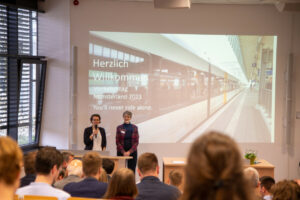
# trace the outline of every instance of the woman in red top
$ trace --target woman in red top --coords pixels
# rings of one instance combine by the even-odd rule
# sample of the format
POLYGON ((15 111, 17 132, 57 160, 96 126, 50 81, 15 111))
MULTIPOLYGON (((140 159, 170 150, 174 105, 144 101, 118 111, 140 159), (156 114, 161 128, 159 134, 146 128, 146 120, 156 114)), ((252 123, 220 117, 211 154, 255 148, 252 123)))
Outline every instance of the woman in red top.
POLYGON ((132 170, 135 174, 136 165, 137 161, 137 148, 139 141, 139 135, 137 126, 131 123, 130 121, 132 117, 132 113, 129 111, 125 111, 123 114, 124 123, 123 124, 118 126, 116 132, 116 140, 117 152, 117 156, 132 156, 132 159, 129 159, 127 164, 128 168, 132 170))
POLYGON ((135 177, 131 169, 125 168, 121 168, 114 172, 114 173, 112 177, 108 186, 108 188, 103 198, 105 199, 122 200, 133 200, 137 196, 138 192, 135 182, 135 177))

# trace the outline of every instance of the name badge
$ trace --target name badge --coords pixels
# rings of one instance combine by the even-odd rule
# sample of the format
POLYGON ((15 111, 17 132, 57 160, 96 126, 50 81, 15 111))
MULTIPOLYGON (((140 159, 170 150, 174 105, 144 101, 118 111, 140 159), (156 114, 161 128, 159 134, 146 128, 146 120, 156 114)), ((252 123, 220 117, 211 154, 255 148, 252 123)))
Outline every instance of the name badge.
POLYGON ((122 129, 121 132, 123 134, 125 134, 126 130, 122 129))

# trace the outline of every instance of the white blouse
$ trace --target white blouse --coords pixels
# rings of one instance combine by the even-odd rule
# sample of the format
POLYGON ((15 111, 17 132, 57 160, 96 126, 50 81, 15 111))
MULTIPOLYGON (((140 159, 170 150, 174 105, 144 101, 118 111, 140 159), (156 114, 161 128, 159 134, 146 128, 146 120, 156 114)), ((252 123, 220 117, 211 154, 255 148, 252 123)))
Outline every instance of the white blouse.
POLYGON ((93 141, 93 148, 92 150, 98 151, 102 151, 101 145, 102 141, 102 137, 100 133, 100 130, 98 129, 97 137, 94 136, 93 141))

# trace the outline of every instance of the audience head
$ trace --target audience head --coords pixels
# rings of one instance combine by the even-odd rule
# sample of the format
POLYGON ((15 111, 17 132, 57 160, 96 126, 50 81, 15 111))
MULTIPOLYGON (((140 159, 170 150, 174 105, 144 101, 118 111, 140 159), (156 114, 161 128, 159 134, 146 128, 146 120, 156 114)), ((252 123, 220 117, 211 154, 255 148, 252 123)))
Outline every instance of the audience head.
POLYGON ((135 177, 132 171, 132 170, 125 168, 121 168, 117 170, 116 170, 113 175, 110 182, 106 193, 104 196, 105 199, 108 199, 113 198, 119 196, 125 196, 134 198, 137 196, 138 192, 135 182, 135 177))
POLYGON ((255 188, 259 187, 260 184, 259 179, 259 175, 258 171, 254 168, 253 167, 249 167, 245 169, 244 170, 244 174, 246 178, 250 183, 253 188, 255 188))
POLYGON ((12 139, 8 137, 0 137, 0 185, 4 185, 13 189, 14 190, 18 188, 20 183, 19 179, 22 165, 23 155, 21 150, 16 142, 12 139))
POLYGON ((248 183, 243 174, 243 168, 242 157, 236 143, 229 136, 216 132, 209 132, 196 139, 192 145, 188 157, 185 171, 186 177, 185 182, 186 182, 182 198, 184 200, 204 199, 209 200, 226 200, 230 199, 241 200, 247 200, 252 199, 251 192, 248 188, 248 183))
POLYGON ((275 180, 272 177, 268 176, 264 176, 260 178, 260 188, 261 194, 262 196, 269 195, 270 195, 270 191, 271 187, 275 184, 275 180))
POLYGON ((143 153, 138 159, 138 172, 140 177, 142 178, 146 176, 158 176, 159 170, 158 164, 158 160, 155 154, 151 153, 143 153))
POLYGON ((49 175, 53 176, 53 181, 57 178, 59 171, 59 170, 62 165, 63 161, 63 157, 61 153, 53 147, 45 147, 40 149, 39 149, 38 153, 37 151, 35 166, 37 175, 43 175, 47 176, 49 175))
POLYGON ((82 161, 77 159, 75 159, 71 161, 67 168, 67 171, 69 176, 71 175, 75 175, 81 177, 82 177, 82 161))
POLYGON ((96 177, 97 175, 97 180, 100 176, 100 175, 102 164, 102 160, 100 156, 97 152, 89 152, 85 154, 82 159, 83 169, 83 173, 88 177, 96 177))
POLYGON ((66 169, 70 162, 74 159, 74 155, 72 153, 68 152, 62 152, 63 158, 63 166, 61 166, 65 169, 66 169))
POLYGON ((283 180, 283 181, 278 182, 272 186, 270 191, 273 196, 272 199, 275 200, 299 200, 300 198, 300 186, 294 181, 283 180))
POLYGON ((63 179, 67 176, 67 174, 66 170, 62 168, 59 172, 58 177, 57 175, 56 181, 59 181, 63 179))
POLYGON ((172 185, 178 187, 180 184, 181 186, 182 180, 182 173, 178 172, 180 171, 173 170, 169 173, 169 177, 170 185, 172 185))
POLYGON ((101 172, 100 176, 98 180, 101 182, 108 183, 108 179, 106 171, 101 167, 101 172))
POLYGON ((37 152, 35 151, 36 152, 31 152, 27 153, 24 157, 24 166, 25 174, 27 175, 31 174, 35 174, 36 172, 35 168, 35 164, 37 152))
POLYGON ((113 172, 114 168, 115 165, 113 161, 109 159, 103 159, 103 161, 102 166, 108 175, 109 175, 113 172))

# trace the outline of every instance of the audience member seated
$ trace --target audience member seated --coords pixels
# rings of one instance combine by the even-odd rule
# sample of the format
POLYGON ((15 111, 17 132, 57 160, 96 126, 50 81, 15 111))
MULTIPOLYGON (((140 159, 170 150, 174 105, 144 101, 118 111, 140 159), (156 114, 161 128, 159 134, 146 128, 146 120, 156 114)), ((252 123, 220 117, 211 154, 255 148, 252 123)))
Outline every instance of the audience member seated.
POLYGON ((180 171, 172 170, 169 174, 169 181, 168 179, 169 184, 174 186, 178 188, 179 189, 180 184, 181 186, 182 180, 182 173, 178 172, 180 171))
POLYGON ((28 152, 24 157, 24 165, 25 175, 22 179, 21 177, 21 182, 20 187, 23 187, 29 185, 30 183, 35 181, 36 175, 35 171, 35 167, 36 153, 38 152, 28 152))
POLYGON ((243 171, 243 165, 242 158, 238 146, 230 137, 220 133, 215 132, 211 132, 203 135, 196 139, 192 145, 187 159, 187 163, 185 171, 186 176, 184 189, 181 200, 196 200, 200 199, 209 200, 252 200, 253 198, 250 188, 249 183, 244 176, 243 171))
POLYGON ((8 137, 0 137, 0 200, 13 200, 14 194, 16 190, 19 186, 22 161, 23 157, 21 149, 19 147, 15 141, 8 137))
POLYGON ((300 198, 300 186, 294 181, 283 180, 283 181, 278 182, 272 186, 270 191, 273 197, 271 198, 274 200, 299 200, 300 198))
POLYGON ((250 187, 254 190, 254 192, 256 199, 261 199, 260 186, 259 175, 258 171, 254 168, 253 167, 249 167, 245 169, 244 170, 244 174, 246 178, 249 182, 250 183, 250 187))
POLYGON ((97 152, 88 152, 83 156, 82 160, 83 168, 83 172, 86 177, 85 179, 79 182, 75 183, 70 183, 66 185, 63 189, 67 192, 71 194, 72 197, 77 197, 98 198, 102 198, 105 193, 107 189, 107 183, 100 182, 98 181, 100 177, 101 173, 102 165, 102 160, 100 156, 97 152))
POLYGON ((151 153, 143 153, 138 159, 138 173, 141 179, 141 183, 137 184, 138 191, 138 195, 135 200, 176 200, 180 196, 180 192, 176 187, 168 185, 160 181, 158 177, 159 171, 158 160, 155 154, 151 153))
POLYGON ((124 200, 134 200, 137 194, 137 188, 135 182, 135 176, 131 169, 125 168, 119 168, 113 175, 109 184, 107 191, 104 196, 105 199, 124 200))
POLYGON ((20 196, 27 195, 50 196, 56 197, 60 200, 67 200, 70 196, 69 194, 61 190, 55 188, 51 186, 54 182, 58 175, 60 167, 62 166, 63 160, 63 156, 59 151, 52 147, 44 147, 37 152, 35 166, 37 175, 35 181, 31 183, 27 186, 20 188, 15 193, 20 196))
POLYGON ((66 169, 62 169, 64 168, 60 169, 59 173, 55 181, 56 182, 57 182, 65 178, 67 175, 66 169))
POLYGON ((101 172, 99 180, 98 178, 99 181, 104 183, 108 183, 108 179, 106 171, 102 168, 104 167, 101 167, 101 172))
POLYGON ((115 165, 113 161, 109 159, 103 159, 102 167, 103 167, 107 174, 108 182, 110 181, 112 172, 113 172, 114 168, 115 165))
POLYGON ((74 155, 70 152, 62 152, 63 158, 63 163, 62 168, 66 170, 68 165, 69 165, 70 162, 74 159, 74 155))
POLYGON ((260 189, 261 195, 264 200, 272 200, 272 196, 270 192, 271 187, 275 184, 275 180, 272 177, 268 176, 264 176, 260 178, 260 189))
POLYGON ((82 180, 82 178, 81 178, 83 174, 82 171, 82 161, 77 159, 73 160, 72 160, 70 164, 69 164, 67 168, 68 176, 65 178, 55 183, 54 186, 55 187, 59 189, 63 189, 66 184, 73 182, 78 182, 82 180))

